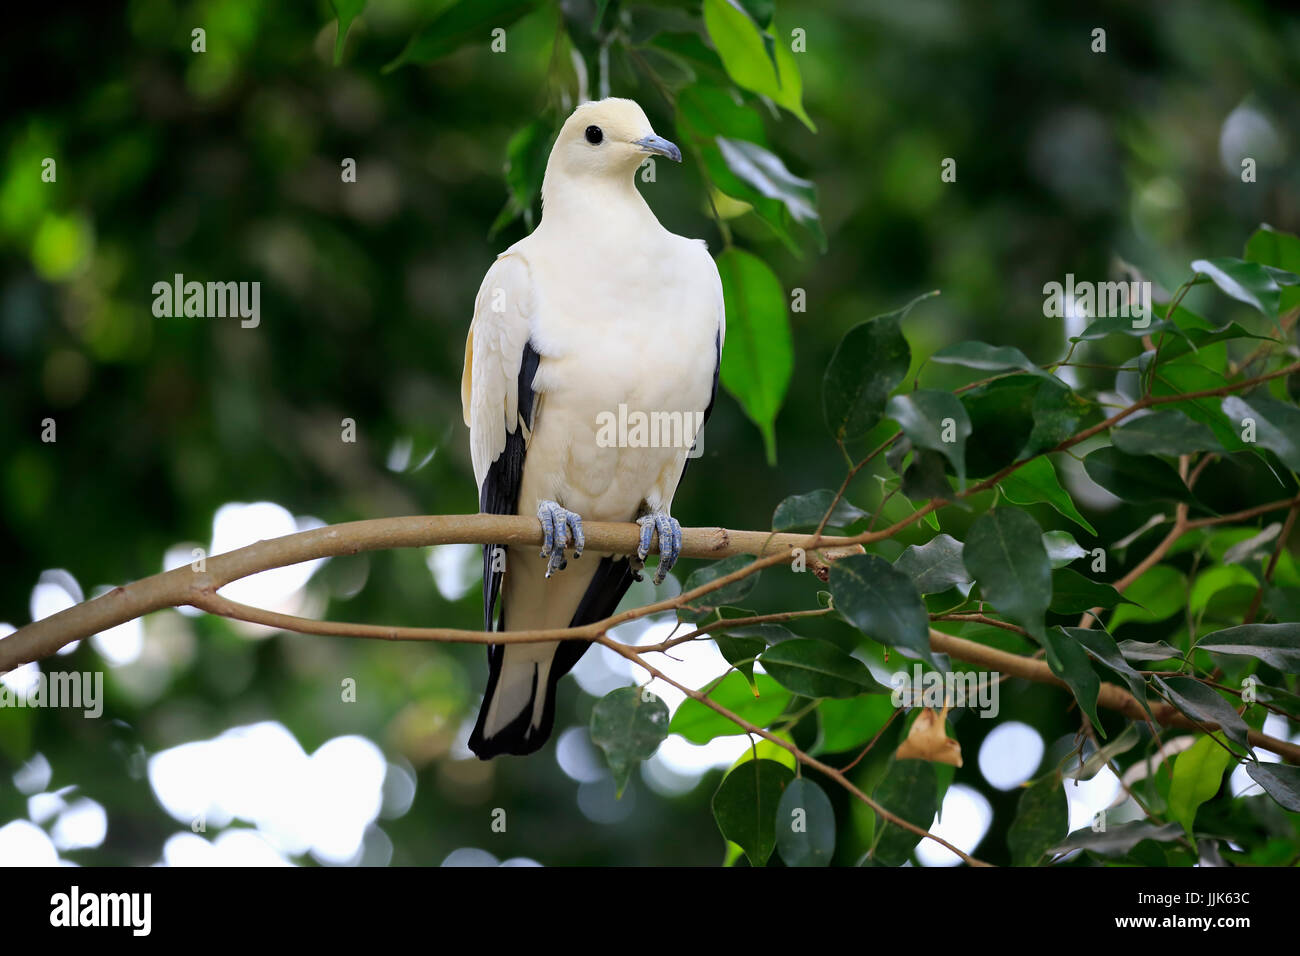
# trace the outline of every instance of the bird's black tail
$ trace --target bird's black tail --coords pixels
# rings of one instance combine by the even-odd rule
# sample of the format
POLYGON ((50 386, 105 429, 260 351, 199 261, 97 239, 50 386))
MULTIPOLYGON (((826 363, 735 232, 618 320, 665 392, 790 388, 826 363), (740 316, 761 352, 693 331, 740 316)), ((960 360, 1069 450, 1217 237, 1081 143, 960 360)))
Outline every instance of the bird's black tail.
MULTIPOLYGON (((484 760, 503 754, 524 755, 535 752, 550 738, 554 723, 556 686, 560 678, 571 670, 591 645, 588 641, 571 640, 558 643, 548 666, 533 655, 506 662, 506 645, 490 645, 488 649, 489 679, 476 724, 468 742, 471 751, 484 760), (495 701, 498 708, 505 708, 514 715, 489 735, 485 726, 495 701)), ((601 561, 569 626, 578 626, 600 620, 612 614, 635 578, 629 559, 605 557, 601 561)), ((507 609, 502 606, 496 629, 505 631, 507 609)), ((516 645, 516 653, 525 652, 529 645, 516 645)), ((485 588, 492 584, 485 578, 485 588)))

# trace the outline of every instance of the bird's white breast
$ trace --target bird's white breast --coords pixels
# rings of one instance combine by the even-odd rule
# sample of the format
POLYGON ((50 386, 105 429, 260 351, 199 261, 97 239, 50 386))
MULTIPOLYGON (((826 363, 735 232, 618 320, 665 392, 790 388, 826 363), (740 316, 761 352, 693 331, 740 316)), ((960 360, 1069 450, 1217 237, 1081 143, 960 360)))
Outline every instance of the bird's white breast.
POLYGON ((591 520, 629 520, 642 501, 668 506, 690 443, 679 430, 667 426, 651 437, 635 431, 636 414, 659 415, 658 423, 696 424, 710 400, 716 362, 719 313, 716 272, 703 245, 659 230, 628 250, 598 243, 551 247, 542 253, 545 263, 532 263, 536 297, 531 336, 541 357, 535 387, 541 398, 527 460, 519 512, 530 514, 538 497, 552 497, 591 520), (643 447, 652 438, 660 447, 643 447), (620 431, 618 421, 632 426, 620 431))

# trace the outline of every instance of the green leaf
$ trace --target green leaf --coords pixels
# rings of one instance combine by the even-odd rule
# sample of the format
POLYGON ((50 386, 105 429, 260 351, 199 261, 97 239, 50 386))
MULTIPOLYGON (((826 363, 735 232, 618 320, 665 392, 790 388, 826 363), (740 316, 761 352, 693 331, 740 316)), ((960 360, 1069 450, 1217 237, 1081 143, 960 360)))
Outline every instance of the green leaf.
POLYGON ((1031 460, 1004 478, 998 486, 1007 499, 1016 504, 1026 505, 1040 502, 1048 504, 1064 516, 1068 518, 1093 535, 1097 534, 1095 528, 1080 514, 1069 495, 1061 485, 1051 460, 1044 455, 1031 460))
POLYGON ((818 214, 816 188, 814 183, 796 176, 788 170, 779 156, 754 142, 719 135, 715 139, 718 150, 732 173, 763 196, 783 204, 793 219, 811 232, 818 241, 820 248, 825 252, 826 240, 818 214))
MULTIPOLYGON (((682 620, 696 622, 701 621, 723 606, 739 604, 753 589, 761 572, 755 573, 694 599, 678 609, 678 617, 682 620)), ((689 575, 683 587, 683 592, 688 592, 748 566, 754 560, 746 555, 734 555, 725 559, 697 569, 689 575)))
POLYGON ((1097 717, 1096 708, 1101 683, 1084 648, 1060 627, 1044 630, 1044 640, 1045 656, 1052 673, 1065 682, 1081 708, 1098 731, 1106 736, 1097 717))
POLYGON ((1092 322, 1081 334, 1070 339, 1071 343, 1100 340, 1114 334, 1119 334, 1135 337, 1140 337, 1162 331, 1177 331, 1177 327, 1174 323, 1163 320, 1153 320, 1144 326, 1135 326, 1133 317, 1108 316, 1092 322))
POLYGON ((1180 660, 1184 657, 1179 650, 1165 641, 1145 642, 1131 640, 1118 641, 1117 647, 1126 660, 1141 662, 1152 662, 1170 660, 1180 660))
POLYGON ((1068 833, 1068 804, 1060 773, 1054 772, 1039 779, 1022 792, 1015 818, 1008 831, 1007 838, 1013 866, 1038 866, 1046 854, 1059 844, 1068 833))
POLYGON ((762 259, 734 247, 728 247, 716 259, 722 280, 727 321, 727 347, 723 351, 720 378, 722 383, 737 399, 763 435, 768 462, 774 465, 776 458, 774 422, 786 394, 793 368, 793 347, 786 309, 786 301, 779 280, 762 259))
POLYGON ((1022 457, 1023 451, 1032 438, 1035 425, 1034 410, 1039 392, 1048 384, 1044 379, 1028 374, 1017 373, 982 385, 962 393, 961 400, 972 422, 972 434, 967 443, 967 474, 977 477, 990 475, 1022 457))
POLYGON ((1086 557, 1089 552, 1078 544, 1072 534, 1066 531, 1047 531, 1042 536, 1043 543, 1048 554, 1049 560, 1053 569, 1063 568, 1079 558, 1086 557))
POLYGON ((1142 504, 1167 501, 1194 502, 1195 498, 1175 469, 1164 460, 1150 455, 1130 455, 1108 446, 1095 450, 1084 459, 1084 470, 1093 481, 1125 502, 1142 504))
POLYGON ((1180 838, 1183 832, 1177 823, 1156 824, 1146 820, 1132 822, 1109 826, 1104 831, 1094 831, 1089 828, 1083 828, 1071 834, 1069 838, 1051 850, 1052 855, 1062 854, 1075 850, 1084 850, 1108 857, 1123 856, 1144 840, 1154 840, 1158 842, 1169 842, 1180 838))
POLYGON ((341 63, 348 32, 353 21, 361 14, 365 7, 367 0, 330 0, 331 6, 335 13, 337 20, 336 40, 334 50, 333 64, 337 67, 341 63))
POLYGON ((832 564, 829 576, 829 585, 836 607, 845 618, 867 636, 887 646, 907 649, 933 665, 929 641, 929 618, 921 598, 908 575, 894 568, 878 556, 864 554, 843 557, 832 564))
POLYGON ((1097 749, 1076 767, 1063 773, 1065 779, 1085 781, 1090 780, 1115 758, 1131 749, 1141 741, 1141 734, 1136 723, 1129 723, 1121 734, 1104 746, 1097 749))
MULTIPOLYGON (((886 772, 873 795, 875 800, 888 811, 914 825, 928 830, 933 822, 938 806, 935 765, 928 761, 891 759, 886 772)), ((877 863, 888 866, 899 866, 908 860, 920 837, 877 815, 872 857, 877 863)))
MULTIPOLYGON (((708 695, 709 699, 755 725, 764 728, 778 717, 789 703, 792 696, 773 679, 763 674, 755 675, 756 695, 741 674, 732 671, 708 695)), ((702 703, 687 697, 674 714, 668 729, 695 744, 704 744, 717 737, 745 733, 740 727, 702 703)))
MULTIPOLYGON (((927 502, 933 498, 944 500, 954 500, 953 490, 947 479, 943 457, 940 453, 924 449, 916 449, 911 462, 903 471, 900 490, 905 497, 914 502, 927 502)), ((911 444, 903 442, 899 446, 911 444)), ((937 528, 937 524, 932 523, 932 527, 937 528)))
POLYGON ((1262 763, 1255 760, 1246 761, 1247 774, 1284 808, 1293 812, 1300 812, 1300 767, 1276 763, 1262 763))
MULTIPOLYGON (((1199 617, 1209 606, 1217 597, 1216 605, 1232 607, 1234 598, 1240 597, 1247 601, 1256 591, 1259 582, 1246 568, 1239 565, 1213 567, 1197 576, 1192 586, 1187 607, 1193 617, 1199 617), (1235 587, 1236 593, 1231 592, 1235 587)), ((1245 606, 1240 609, 1244 615, 1245 606)))
POLYGON ((744 9, 725 0, 704 0, 703 11, 707 31, 730 77, 741 87, 766 96, 798 117, 812 131, 816 131, 814 124, 804 111, 802 104, 802 82, 794 55, 784 42, 774 42, 773 56, 763 36, 774 36, 761 29, 744 9))
POLYGON ((773 760, 747 760, 734 768, 723 780, 712 800, 714 817, 723 836, 742 847, 752 866, 764 866, 775 847, 775 829, 776 813, 784 792, 795 775, 789 768, 773 760))
POLYGON ((668 734, 669 714, 667 705, 655 695, 637 687, 625 687, 614 690, 597 702, 592 711, 590 731, 592 741, 604 751, 616 783, 617 795, 621 797, 633 767, 638 763, 651 757, 668 734))
POLYGON ((823 381, 823 405, 826 422, 836 440, 842 442, 855 439, 865 434, 879 422, 888 396, 905 378, 910 362, 910 349, 900 329, 900 323, 915 304, 928 296, 921 296, 894 312, 878 316, 854 327, 841 339, 828 365, 823 381))
POLYGON ((974 581, 967 571, 962 559, 963 544, 947 534, 939 534, 924 545, 913 545, 906 548, 893 564, 894 569, 908 576, 920 594, 937 594, 955 586, 963 596, 968 595, 974 581))
MULTIPOLYGON (((1197 393, 1221 387, 1225 383, 1222 372, 1217 373, 1192 361, 1190 356, 1180 360, 1166 363, 1162 361, 1156 371, 1152 394, 1161 397, 1197 393)), ((1249 447, 1242 442, 1239 430, 1222 411, 1220 398, 1204 397, 1179 403, 1179 408, 1193 419, 1209 426, 1222 446, 1230 452, 1240 451, 1249 447)))
POLYGON ((1278 313, 1280 292, 1276 279, 1265 267, 1257 263, 1226 257, 1210 259, 1199 259, 1191 262, 1191 268, 1205 276, 1227 295, 1251 306, 1267 316, 1276 317, 1278 313))
POLYGON ((1122 679, 1130 691, 1146 711, 1150 714, 1146 693, 1146 678, 1129 664, 1111 635, 1099 627, 1091 628, 1061 628, 1065 633, 1080 644, 1091 657, 1109 669, 1122 679))
POLYGON ((949 392, 933 390, 918 390, 907 394, 895 396, 886 405, 886 414, 897 422, 914 446, 939 452, 951 462, 958 477, 960 489, 965 487, 965 443, 971 432, 971 423, 965 408, 956 396, 949 392))
POLYGON ((1300 624, 1293 622, 1271 624, 1252 624, 1228 628, 1205 635, 1197 644, 1198 649, 1220 653, 1252 656, 1281 671, 1295 673, 1300 671, 1300 624))
POLYGON ((538 119, 516 132, 507 143, 505 175, 509 196, 508 202, 494 222, 489 232, 489 239, 520 215, 524 215, 529 229, 533 226, 532 211, 539 195, 554 131, 550 123, 543 119, 538 119))
POLYGON ((1202 451, 1222 452, 1224 449, 1207 426, 1194 421, 1178 409, 1167 409, 1133 419, 1113 432, 1112 439, 1116 448, 1130 456, 1167 455, 1176 456, 1202 451))
MULTIPOLYGON (((1245 259, 1281 269, 1293 274, 1300 274, 1300 238, 1293 234, 1278 230, 1268 225, 1262 225, 1249 239, 1245 248, 1245 259)), ((1300 303, 1300 288, 1293 287, 1281 290, 1279 312, 1286 312, 1300 303)))
POLYGON ((790 691, 811 698, 848 698, 864 693, 889 693, 889 689, 875 681, 867 667, 861 662, 828 643, 811 639, 796 639, 777 644, 764 652, 759 659, 765 671, 790 691))
POLYGON ((822 733, 819 750, 824 753, 837 753, 860 746, 874 737, 892 716, 895 709, 889 695, 870 694, 847 699, 825 699, 818 704, 817 711, 821 721, 822 733))
POLYGON ((1169 815, 1181 824, 1189 837, 1193 836, 1193 825, 1199 807, 1218 793, 1224 772, 1233 759, 1220 734, 1217 740, 1205 735, 1175 758, 1169 793, 1169 815))
POLYGON ((1127 600, 1113 586, 1092 580, 1068 568, 1062 568, 1053 573, 1053 591, 1050 609, 1055 614, 1077 614, 1099 607, 1109 609, 1127 600))
POLYGON ((486 45, 490 42, 492 29, 507 27, 539 5, 539 0, 460 0, 439 13, 434 20, 415 34, 397 58, 385 66, 381 72, 387 73, 407 64, 431 62, 455 51, 465 44, 477 40, 486 45))
POLYGON ((954 364, 980 370, 999 372, 1004 371, 1022 371, 1048 379, 1055 379, 1052 375, 1031 362, 1020 350, 1010 346, 996 347, 980 341, 965 341, 942 349, 932 355, 930 360, 943 364, 954 364))
POLYGON ((1113 633, 1119 626, 1129 621, 1152 623, 1164 620, 1185 609, 1188 593, 1187 579, 1178 569, 1166 564, 1158 564, 1146 571, 1126 589, 1125 597, 1135 605, 1123 605, 1117 608, 1110 620, 1108 629, 1113 633))
POLYGON ((800 777, 790 782, 782 796, 776 813, 776 844, 782 860, 788 867, 817 867, 829 865, 835 849, 835 818, 830 800, 816 782, 800 777))
POLYGON ((1164 677, 1156 676, 1152 679, 1162 688, 1175 707, 1188 717, 1202 724, 1217 724, 1227 737, 1249 751, 1248 726, 1232 706, 1212 688, 1192 678, 1174 676, 1164 677))
POLYGON ((1239 434, 1246 429, 1249 423, 1254 422, 1255 443, 1276 453, 1288 469, 1300 472, 1300 408, 1276 400, 1261 394, 1254 394, 1248 401, 1234 395, 1223 398, 1221 407, 1223 412, 1238 430, 1239 434))
POLYGON ((1050 562, 1041 538, 1041 529, 1031 516, 1019 509, 1000 507, 979 517, 971 527, 963 553, 963 560, 969 572, 979 584, 983 597, 1009 619, 1021 625, 1041 639, 1044 632, 1044 618, 1051 601, 1052 587, 1050 562))
MULTIPOLYGON (((763 120, 757 113, 736 100, 732 91, 710 83, 699 82, 682 89, 677 96, 676 126, 684 147, 688 143, 700 157, 709 181, 725 194, 749 204, 755 213, 796 256, 801 252, 792 228, 794 219, 789 208, 780 200, 766 195, 732 170, 719 145, 719 138, 749 142, 760 149, 766 142, 763 120)), ((820 221, 815 219, 808 224, 819 244, 824 244, 820 221)))
MULTIPOLYGON (((828 489, 820 489, 809 493, 787 497, 779 504, 773 515, 772 525, 773 531, 815 530, 835 500, 835 493, 828 489)), ((866 513, 843 498, 839 498, 825 527, 843 529, 866 517, 866 513)))
POLYGON ((1032 410, 1033 427, 1030 435, 1018 457, 1030 457, 1041 452, 1049 451, 1100 417, 1099 410, 1096 404, 1080 396, 1056 378, 1043 379, 1033 399, 1032 410))

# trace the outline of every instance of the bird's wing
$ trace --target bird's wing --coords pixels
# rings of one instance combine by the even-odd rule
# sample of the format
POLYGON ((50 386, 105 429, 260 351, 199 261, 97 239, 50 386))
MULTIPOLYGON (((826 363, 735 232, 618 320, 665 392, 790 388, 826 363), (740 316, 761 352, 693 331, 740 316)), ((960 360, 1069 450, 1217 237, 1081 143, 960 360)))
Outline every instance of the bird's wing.
MULTIPOLYGON (((533 383, 539 359, 529 340, 535 295, 527 261, 520 254, 509 251, 501 255, 487 272, 476 299, 473 319, 467 339, 462 385, 463 418, 470 429, 471 458, 480 498, 480 510, 486 513, 516 514, 526 452, 537 404, 533 383)), ((501 584, 503 561, 493 558, 497 546, 484 545, 484 628, 493 629, 493 616, 501 584)))

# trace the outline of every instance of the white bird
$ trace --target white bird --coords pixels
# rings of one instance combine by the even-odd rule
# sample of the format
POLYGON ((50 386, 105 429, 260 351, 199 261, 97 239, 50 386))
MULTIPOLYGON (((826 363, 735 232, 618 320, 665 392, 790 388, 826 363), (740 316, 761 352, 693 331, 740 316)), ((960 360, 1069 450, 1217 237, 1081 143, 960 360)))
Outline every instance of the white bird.
MULTIPOLYGON (((534 232, 499 255, 480 285, 466 348, 461 398, 482 512, 538 516, 546 539, 542 551, 484 546, 484 622, 488 631, 573 627, 611 615, 640 570, 656 534, 661 552, 655 582, 663 580, 680 553, 681 529, 670 508, 696 434, 712 409, 726 329, 720 276, 704 242, 673 235, 660 224, 634 185, 636 171, 652 153, 681 162, 679 147, 656 135, 640 106, 630 100, 613 98, 582 104, 565 122, 550 153, 542 187, 543 218, 534 232), (574 559, 582 555, 582 519, 640 523, 642 531, 637 556, 600 555, 568 567, 564 552, 572 541, 574 559), (667 442, 635 428, 637 414, 693 423, 667 442), (633 427, 611 442, 610 424, 622 411, 633 427)), ((469 747, 481 758, 534 752, 548 739, 554 720, 556 684, 591 645, 583 640, 489 646, 489 682, 469 747)))

